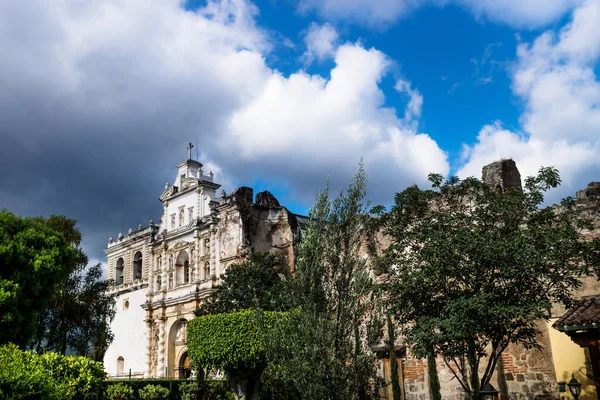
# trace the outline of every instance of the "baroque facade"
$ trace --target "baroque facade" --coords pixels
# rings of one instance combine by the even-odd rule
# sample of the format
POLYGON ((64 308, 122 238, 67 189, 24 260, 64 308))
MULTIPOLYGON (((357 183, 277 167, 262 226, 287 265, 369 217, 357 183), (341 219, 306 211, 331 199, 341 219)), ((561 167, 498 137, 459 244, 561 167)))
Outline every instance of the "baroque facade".
POLYGON ((117 239, 110 238, 105 251, 108 263, 108 277, 116 282, 111 292, 116 298, 117 312, 111 327, 115 337, 105 355, 104 366, 110 378, 126 377, 139 378, 179 378, 188 376, 190 361, 187 355, 186 324, 194 316, 193 312, 219 283, 220 277, 230 264, 242 261, 248 253, 268 251, 277 254, 292 268, 295 261, 295 235, 302 217, 292 214, 268 192, 258 193, 254 202, 252 188, 240 187, 227 196, 224 191, 217 195, 220 185, 215 182, 213 173, 204 174, 201 163, 191 159, 191 144, 189 158, 177 164, 177 174, 172 185, 168 183, 159 197, 164 209, 158 225, 153 222, 129 231, 127 235, 118 234, 117 239))

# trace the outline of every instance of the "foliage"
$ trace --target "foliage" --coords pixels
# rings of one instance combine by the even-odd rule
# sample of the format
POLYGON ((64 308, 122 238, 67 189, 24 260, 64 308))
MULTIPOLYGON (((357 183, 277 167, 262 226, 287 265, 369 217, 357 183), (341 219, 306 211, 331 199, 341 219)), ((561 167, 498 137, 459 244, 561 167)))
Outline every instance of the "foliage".
POLYGON ((30 218, 21 218, 3 209, 0 213, 0 344, 11 342, 21 346, 27 344, 34 333, 37 314, 44 310, 56 289, 56 283, 64 279, 69 273, 68 266, 74 263, 78 253, 62 235, 30 218))
POLYGON ((118 384, 109 385, 106 390, 106 396, 107 400, 132 400, 134 395, 134 390, 129 386, 123 383, 116 383, 118 384))
POLYGON ((199 389, 199 386, 197 382, 187 382, 180 385, 179 384, 179 389, 180 399, 183 400, 196 400, 199 389))
POLYGON ((462 181, 454 177, 444 181, 440 175, 429 175, 434 190, 422 190, 415 186, 396 194, 394 207, 383 218, 385 232, 394 241, 386 251, 383 263, 390 273, 389 298, 407 343, 417 356, 442 355, 447 366, 470 398, 478 398, 479 388, 489 382, 501 353, 512 343, 537 348, 538 320, 550 318, 550 309, 555 302, 570 307, 574 290, 580 286, 579 277, 588 273, 589 263, 598 264, 597 252, 590 251, 592 244, 579 238, 583 228, 593 229, 590 223, 577 217, 573 199, 565 199, 559 208, 540 208, 546 191, 561 184, 558 172, 552 168, 542 168, 537 176, 527 178, 523 189, 515 187, 501 192, 472 177, 462 181))
POLYGON ((272 351, 271 374, 279 380, 300 390, 303 399, 362 399, 375 397, 375 363, 368 339, 376 340, 380 338, 381 326, 377 326, 375 334, 368 329, 379 317, 372 314, 379 308, 368 266, 361 253, 362 239, 366 229, 368 217, 364 200, 366 192, 366 175, 362 167, 351 182, 347 190, 334 199, 329 198, 328 190, 319 193, 315 204, 310 212, 306 229, 301 239, 295 274, 288 287, 290 306, 296 310, 284 324, 278 323, 276 332, 268 346, 272 351))
POLYGON ((221 278, 221 284, 215 290, 210 299, 206 302, 196 311, 196 315, 200 316, 204 315, 235 312, 253 308, 265 311, 284 311, 282 299, 285 288, 284 283, 289 277, 289 271, 276 256, 268 253, 252 253, 245 261, 239 264, 233 264, 228 267, 227 271, 221 278))
POLYGON ((40 355, 30 351, 19 350, 15 344, 8 344, 0 347, 0 397, 4 399, 17 399, 36 398, 52 400, 76 399, 98 399, 101 392, 105 375, 102 364, 84 357, 72 356, 64 356, 50 352, 40 355))
POLYGON ((86 355, 97 361, 101 361, 106 350, 114 337, 108 325, 115 315, 115 299, 106 293, 112 283, 102 279, 102 265, 98 264, 88 267, 88 259, 81 249, 81 235, 76 226, 76 221, 60 216, 52 216, 46 219, 39 217, 36 221, 62 234, 77 253, 73 263, 68 266, 69 274, 62 280, 55 285, 55 293, 44 312, 38 313, 36 334, 31 344, 38 352, 47 351, 54 351, 64 354, 69 349, 79 355, 86 355))
POLYGON ((233 313, 210 315, 194 318, 188 325, 188 352, 194 365, 214 369, 224 370, 232 387, 248 385, 246 389, 242 388, 242 392, 246 393, 249 397, 259 395, 260 377, 266 365, 266 353, 264 345, 264 332, 269 330, 276 319, 283 319, 288 314, 279 312, 259 312, 252 309, 233 313))
MULTIPOLYGON (((152 385, 159 386, 168 390, 169 394, 168 396, 169 400, 184 400, 187 398, 194 400, 196 399, 195 394, 194 387, 198 387, 196 382, 185 380, 159 379, 133 379, 129 380, 108 380, 103 383, 105 387, 104 392, 108 392, 109 388, 115 385, 123 385, 131 388, 133 398, 139 398, 140 391, 148 385, 152 385)), ((224 399, 229 391, 226 381, 206 380, 203 382, 204 390, 202 400, 220 400, 224 399)), ((110 389, 112 391, 115 389, 110 389)))
POLYGON ((168 400, 170 392, 170 390, 166 388, 159 385, 155 385, 149 384, 142 388, 138 392, 140 400, 168 400))

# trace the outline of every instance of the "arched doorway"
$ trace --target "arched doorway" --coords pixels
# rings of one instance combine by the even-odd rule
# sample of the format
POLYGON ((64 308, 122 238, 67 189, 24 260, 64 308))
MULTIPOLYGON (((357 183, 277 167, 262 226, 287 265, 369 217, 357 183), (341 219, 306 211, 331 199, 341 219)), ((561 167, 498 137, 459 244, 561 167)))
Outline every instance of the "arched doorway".
POLYGON ((117 360, 117 376, 123 376, 124 374, 124 358, 121 356, 119 356, 117 360))
POLYGON ((167 353, 168 377, 171 378, 178 378, 180 375, 180 365, 183 354, 187 352, 187 320, 184 318, 180 318, 173 323, 169 329, 167 353))
POLYGON ((191 375, 192 369, 191 360, 188 355, 188 351, 185 351, 181 356, 179 361, 178 374, 179 379, 189 379, 191 375))

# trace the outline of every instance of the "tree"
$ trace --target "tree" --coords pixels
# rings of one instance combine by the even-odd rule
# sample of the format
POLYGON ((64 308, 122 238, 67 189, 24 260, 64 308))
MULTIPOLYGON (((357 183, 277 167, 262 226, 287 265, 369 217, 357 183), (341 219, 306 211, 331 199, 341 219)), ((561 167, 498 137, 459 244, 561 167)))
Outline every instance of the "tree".
POLYGON ((559 174, 554 168, 541 168, 537 176, 527 178, 523 189, 516 186, 505 191, 492 188, 474 177, 460 181, 456 176, 445 181, 440 175, 430 174, 433 190, 422 190, 415 186, 395 195, 395 205, 383 219, 385 231, 394 241, 383 257, 391 278, 388 287, 391 306, 411 349, 416 356, 440 355, 468 396, 473 399, 479 398, 480 388, 490 381, 502 352, 512 343, 537 348, 538 322, 550 318, 551 305, 559 303, 569 307, 573 301, 573 291, 581 285, 579 278, 588 273, 591 261, 597 265, 599 255, 591 251, 593 244, 580 238, 581 229, 593 229, 588 221, 578 218, 572 197, 563 200, 560 207, 540 208, 546 191, 560 184, 559 174))
POLYGON ((242 400, 258 399, 260 392, 261 375, 267 364, 264 336, 265 332, 270 329, 276 319, 286 319, 286 313, 268 312, 261 312, 253 310, 246 310, 238 312, 202 316, 193 319, 188 325, 188 349, 190 357, 194 365, 223 370, 237 399, 242 400))
POLYGON ((227 271, 221 278, 221 284, 216 288, 211 296, 195 313, 198 316, 213 314, 234 312, 252 308, 267 311, 282 311, 285 306, 282 300, 284 294, 285 282, 290 276, 289 271, 279 260, 276 256, 268 253, 252 253, 246 260, 238 264, 233 264, 228 267, 227 271))
POLYGON ((306 230, 302 235, 299 248, 299 255, 294 277, 289 282, 289 298, 296 312, 290 314, 287 325, 277 324, 275 337, 269 348, 273 350, 272 361, 272 374, 300 389, 303 399, 363 399, 374 396, 375 364, 369 341, 370 335, 367 328, 375 310, 374 285, 361 250, 363 243, 367 205, 363 202, 366 192, 366 175, 362 167, 352 180, 347 190, 334 199, 330 200, 327 189, 317 195, 317 200, 309 215, 306 230))
POLYGON ((102 270, 101 263, 88 267, 88 259, 81 247, 81 235, 76 226, 76 221, 62 216, 54 215, 46 219, 39 217, 36 221, 62 234, 75 251, 76 256, 72 263, 68 265, 68 275, 63 279, 55 284, 55 291, 46 309, 38 314, 36 333, 30 346, 39 352, 54 351, 65 355, 69 349, 79 355, 85 355, 97 361, 101 361, 108 346, 111 342, 113 337, 109 324, 115 316, 115 299, 107 293, 112 282, 102 279, 102 270))
POLYGON ((29 218, 21 218, 3 209, 0 213, 0 344, 10 342, 23 346, 27 344, 34 333, 38 314, 44 311, 56 290, 56 283, 66 278, 69 272, 68 266, 72 265, 77 258, 77 252, 61 234, 29 218))

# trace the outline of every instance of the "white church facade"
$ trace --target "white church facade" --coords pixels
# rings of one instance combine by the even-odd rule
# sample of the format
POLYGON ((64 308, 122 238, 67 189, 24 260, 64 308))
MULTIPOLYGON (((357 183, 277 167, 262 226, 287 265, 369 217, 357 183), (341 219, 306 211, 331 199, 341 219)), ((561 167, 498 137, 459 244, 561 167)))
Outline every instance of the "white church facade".
POLYGON ((194 312, 220 281, 220 277, 230 264, 242 261, 251 252, 271 252, 279 255, 284 263, 293 269, 296 253, 296 237, 301 217, 291 213, 268 192, 259 193, 254 200, 252 188, 240 187, 227 196, 223 191, 217 195, 220 185, 215 182, 212 172, 205 176, 200 162, 191 159, 191 143, 189 158, 177 164, 177 174, 172 184, 167 183, 160 197, 163 209, 159 224, 149 223, 114 239, 110 238, 106 249, 108 277, 116 282, 111 291, 116 297, 117 311, 111 326, 115 338, 105 353, 104 366, 110 378, 128 377, 137 378, 184 378, 190 373, 190 361, 187 355, 186 323, 194 317, 194 312))

